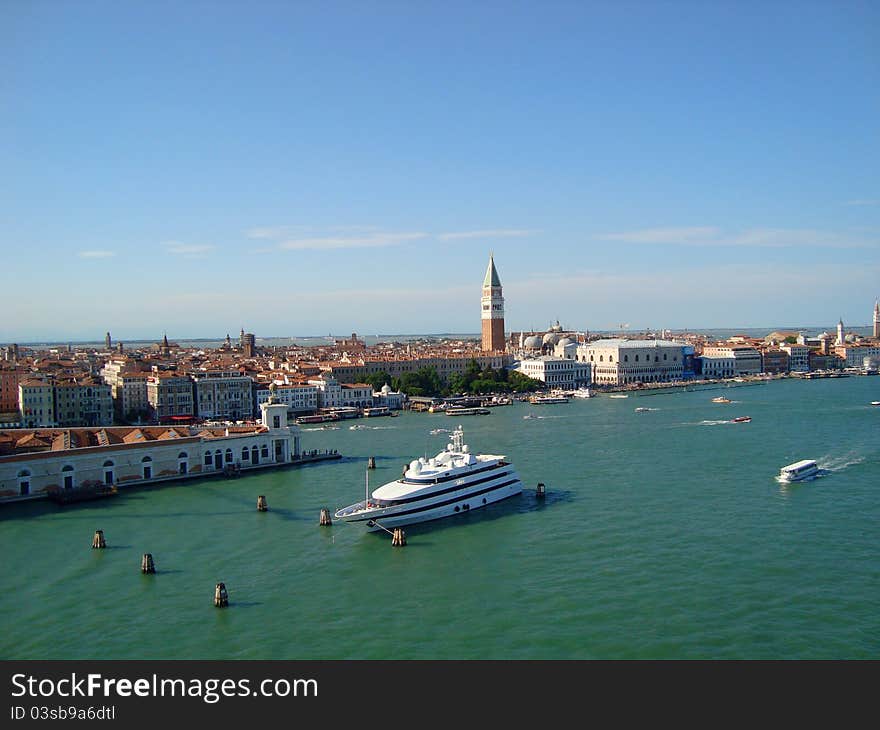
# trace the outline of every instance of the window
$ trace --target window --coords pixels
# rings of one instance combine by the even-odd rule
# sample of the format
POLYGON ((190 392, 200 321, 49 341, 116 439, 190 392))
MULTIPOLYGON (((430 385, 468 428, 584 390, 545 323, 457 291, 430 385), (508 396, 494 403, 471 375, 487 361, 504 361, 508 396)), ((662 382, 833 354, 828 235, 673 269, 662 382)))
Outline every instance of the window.
POLYGON ((241 459, 243 461, 249 461, 250 459, 250 453, 248 447, 244 446, 242 450, 241 459))
POLYGON ((232 450, 228 447, 225 452, 225 459, 226 463, 231 463, 233 460, 232 450))
POLYGON ((204 457, 204 464, 209 467, 212 463, 212 456, 210 451, 207 451, 204 457))
POLYGON ((264 444, 263 444, 261 448, 261 457, 264 458, 268 458, 269 454, 268 445, 264 444))

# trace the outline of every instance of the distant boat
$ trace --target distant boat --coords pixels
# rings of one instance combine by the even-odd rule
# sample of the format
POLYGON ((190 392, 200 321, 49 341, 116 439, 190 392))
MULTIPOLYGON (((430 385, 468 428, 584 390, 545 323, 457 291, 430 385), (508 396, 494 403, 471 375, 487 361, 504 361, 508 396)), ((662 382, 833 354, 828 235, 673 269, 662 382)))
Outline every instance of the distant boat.
POLYGON ((635 412, 648 412, 652 410, 651 408, 645 407, 637 407, 636 409, 635 407, 635 412))
POLYGON ((569 401, 567 397, 559 395, 549 395, 545 396, 534 396, 528 400, 533 404, 557 404, 568 403, 569 401))
POLYGON ((619 399, 624 398, 628 398, 628 395, 624 394, 612 394, 608 396, 610 397, 608 398, 614 398, 619 399))
POLYGON ((571 396, 578 398, 582 398, 586 399, 591 397, 591 394, 589 388, 584 388, 582 387, 572 391, 571 396))
POLYGON ((472 408, 452 407, 446 409, 446 415, 449 416, 483 415, 488 415, 492 412, 486 408, 472 408))
POLYGON ((723 397, 717 397, 712 399, 712 402, 717 403, 730 403, 731 401, 730 399, 723 397))
POLYGON ((874 401, 870 402, 870 405, 875 406, 880 406, 880 401, 874 401))
POLYGON ((752 421, 751 417, 747 416, 740 416, 731 420, 731 423, 746 423, 752 421))

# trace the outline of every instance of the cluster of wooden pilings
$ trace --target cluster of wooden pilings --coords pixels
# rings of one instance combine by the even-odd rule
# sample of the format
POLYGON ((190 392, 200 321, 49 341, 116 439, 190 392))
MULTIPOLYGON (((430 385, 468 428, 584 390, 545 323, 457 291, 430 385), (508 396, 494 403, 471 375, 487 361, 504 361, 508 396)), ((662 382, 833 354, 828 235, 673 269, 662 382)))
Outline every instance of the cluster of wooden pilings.
POLYGON ((257 502, 257 511, 264 512, 268 511, 268 507, 266 497, 263 495, 259 495, 257 502))
POLYGON ((392 535, 392 546, 399 547, 406 546, 406 536, 405 531, 401 528, 394 528, 392 535))
POLYGON ((322 526, 331 526, 332 522, 328 508, 323 508, 320 510, 319 525, 322 526))
POLYGON ((155 574, 156 570, 152 554, 148 553, 143 555, 142 560, 141 570, 143 574, 155 574))
POLYGON ((106 548, 106 543, 104 535, 103 530, 96 530, 93 538, 92 547, 94 549, 102 549, 106 548))
POLYGON ((214 607, 228 607, 228 594, 224 582, 220 582, 216 584, 214 598, 214 607))

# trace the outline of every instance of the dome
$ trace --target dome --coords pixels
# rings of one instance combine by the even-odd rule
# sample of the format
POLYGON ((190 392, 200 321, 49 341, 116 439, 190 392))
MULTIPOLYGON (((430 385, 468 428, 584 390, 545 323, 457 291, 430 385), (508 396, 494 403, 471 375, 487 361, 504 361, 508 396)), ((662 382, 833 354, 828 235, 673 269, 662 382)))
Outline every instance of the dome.
POLYGON ((524 341, 524 347, 531 349, 537 349, 541 347, 542 342, 540 337, 536 335, 528 336, 524 341))
POLYGON ((564 346, 572 344, 576 344, 574 340, 569 337, 563 337, 556 343, 558 347, 559 346, 564 346))
POLYGON ((543 337, 543 344, 549 344, 554 345, 558 342, 559 336, 556 332, 547 332, 543 337))
POLYGON ((385 395, 386 395, 392 392, 391 387, 386 383, 381 389, 381 393, 385 395))

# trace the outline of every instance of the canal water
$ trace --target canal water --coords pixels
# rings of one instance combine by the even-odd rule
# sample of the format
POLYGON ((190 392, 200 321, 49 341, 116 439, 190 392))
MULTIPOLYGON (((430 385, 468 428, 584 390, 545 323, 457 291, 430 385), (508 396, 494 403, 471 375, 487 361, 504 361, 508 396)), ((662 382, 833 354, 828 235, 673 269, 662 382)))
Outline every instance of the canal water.
POLYGON ((38 502, 0 507, 0 659, 269 659, 790 658, 877 658, 880 654, 880 412, 880 377, 853 377, 612 398, 605 396, 559 405, 498 407, 490 415, 461 418, 424 414, 344 422, 335 431, 304 427, 303 448, 339 449, 343 461, 138 490, 108 500, 64 507, 38 502), (372 487, 397 477, 406 462, 443 449, 451 429, 460 422, 473 451, 508 454, 528 488, 522 495, 467 515, 407 528, 408 546, 393 549, 386 534, 365 534, 346 524, 318 527, 321 507, 335 509, 363 498, 368 457, 376 456, 378 469, 369 472, 372 487), (774 480, 781 466, 807 457, 819 461, 822 477, 786 488, 774 480), (225 581, 231 602, 227 610, 212 607, 213 589, 225 581), (140 574, 141 555, 152 552, 158 573, 140 574), (96 529, 105 531, 107 550, 89 548, 96 529), (256 512, 257 495, 266 495, 270 511, 256 512), (533 495, 538 481, 548 486, 544 501, 533 495), (711 403, 716 395, 727 395, 731 404, 711 403), (730 423, 740 415, 752 416, 751 423, 730 423))

